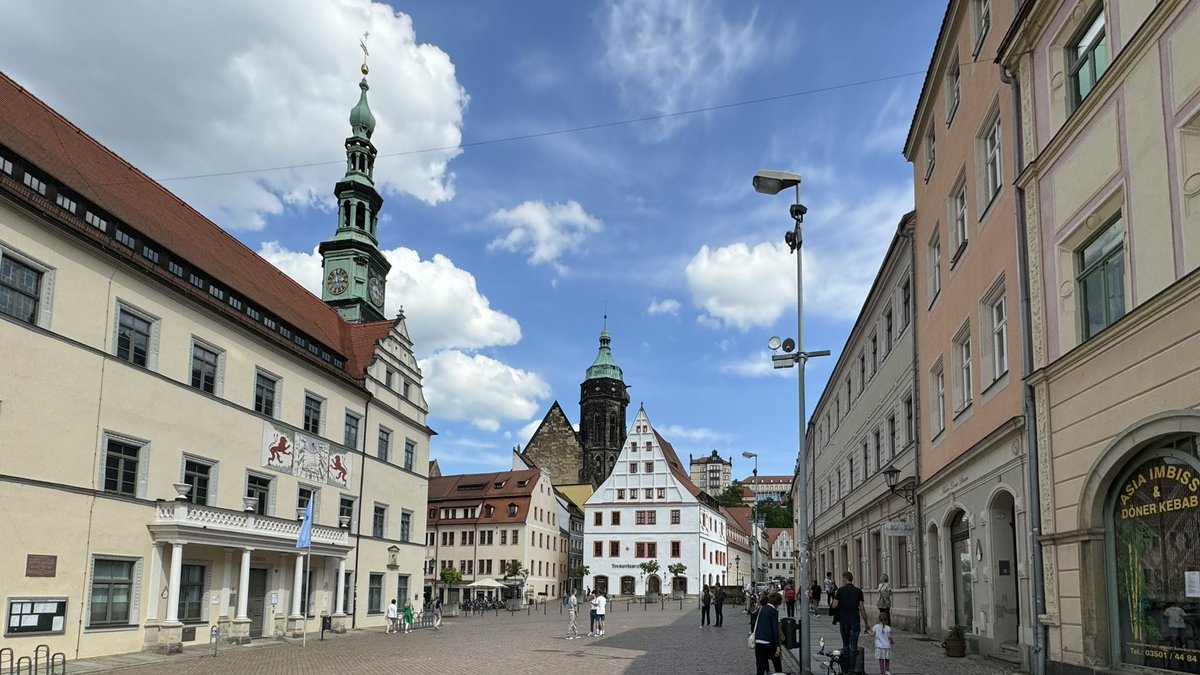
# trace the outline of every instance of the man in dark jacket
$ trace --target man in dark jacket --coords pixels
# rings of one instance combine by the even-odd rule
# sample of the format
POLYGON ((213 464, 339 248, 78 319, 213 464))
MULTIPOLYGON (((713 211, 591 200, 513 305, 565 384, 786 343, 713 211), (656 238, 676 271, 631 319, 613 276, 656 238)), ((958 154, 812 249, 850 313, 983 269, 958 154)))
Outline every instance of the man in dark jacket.
POLYGON ((843 654, 853 656, 858 648, 858 642, 862 627, 868 623, 865 611, 864 596, 861 590, 853 584, 853 574, 848 571, 843 574, 843 585, 836 590, 832 605, 840 628, 843 644, 843 654))
POLYGON ((715 626, 720 628, 723 624, 723 605, 726 598, 726 594, 722 587, 718 586, 713 596, 713 604, 715 608, 715 626))
POLYGON ((783 672, 781 660, 779 619, 778 607, 783 601, 782 594, 775 592, 768 595, 768 600, 758 611, 754 629, 756 668, 756 675, 768 675, 768 660, 772 663, 775 673, 783 672))

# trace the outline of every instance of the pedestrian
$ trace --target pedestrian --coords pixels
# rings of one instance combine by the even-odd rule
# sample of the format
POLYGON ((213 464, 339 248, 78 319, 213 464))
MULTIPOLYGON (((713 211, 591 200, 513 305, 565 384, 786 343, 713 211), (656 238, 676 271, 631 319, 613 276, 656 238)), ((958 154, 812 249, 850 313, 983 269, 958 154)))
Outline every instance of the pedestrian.
POLYGON ((589 594, 590 598, 590 621, 588 637, 594 637, 596 633, 597 612, 598 600, 598 594, 594 591, 589 594))
POLYGON ((796 592, 792 583, 787 584, 783 594, 783 598, 786 605, 787 616, 791 618, 795 616, 795 610, 796 592))
POLYGON ((768 675, 768 661, 773 667, 775 673, 782 673, 779 616, 778 607, 783 601, 782 594, 775 592, 770 594, 759 610, 753 631, 755 649, 756 675, 768 675))
POLYGON ((832 606, 836 613, 836 618, 839 624, 843 645, 843 658, 854 659, 858 648, 859 635, 863 625, 867 623, 863 592, 853 584, 853 574, 848 571, 843 574, 843 585, 837 590, 832 606))
POLYGON ((704 585, 701 600, 701 617, 700 626, 703 627, 710 624, 710 607, 712 600, 712 596, 708 585, 704 585))
POLYGON ((810 597, 810 610, 814 616, 818 615, 822 590, 816 579, 813 579, 809 589, 810 597))
POLYGON ((726 598, 726 594, 722 587, 718 586, 713 596, 713 604, 715 608, 715 626, 719 627, 723 626, 723 606, 726 598))
POLYGON ((834 594, 836 590, 836 584, 833 578, 833 573, 828 571, 824 583, 824 588, 827 598, 827 606, 832 607, 832 603, 834 598, 834 594))
POLYGON ((757 596, 751 595, 750 598, 750 603, 747 610, 749 617, 751 633, 753 633, 754 628, 758 613, 761 607, 761 601, 757 596))
POLYGON ((443 608, 442 605, 442 601, 440 596, 433 601, 433 613, 434 621, 433 625, 436 630, 440 630, 440 626, 442 619, 443 608))
POLYGON ((889 578, 887 574, 882 574, 877 590, 877 608, 881 614, 887 614, 890 623, 890 614, 892 603, 892 588, 889 582, 889 578))
POLYGON ((890 657, 894 642, 892 638, 892 630, 890 626, 890 618, 888 612, 880 612, 879 620, 868 632, 875 640, 875 653, 880 669, 880 675, 891 675, 890 666, 890 657))
POLYGON ((605 622, 607 599, 604 593, 600 592, 597 592, 597 603, 596 607, 597 621, 597 637, 604 636, 605 634, 605 622))
MULTIPOLYGON (((412 601, 407 599, 403 611, 404 631, 406 634, 410 632, 414 623, 414 609, 412 601)), ((419 599, 419 596, 413 596, 418 599, 419 599)))
POLYGON ((580 637, 578 631, 576 620, 578 605, 578 601, 576 595, 577 591, 573 589, 566 602, 567 607, 568 621, 566 635, 566 640, 577 639, 580 637))
POLYGON ((390 604, 387 610, 386 621, 386 628, 385 633, 390 634, 395 633, 397 629, 397 619, 398 617, 396 599, 393 599, 390 604))

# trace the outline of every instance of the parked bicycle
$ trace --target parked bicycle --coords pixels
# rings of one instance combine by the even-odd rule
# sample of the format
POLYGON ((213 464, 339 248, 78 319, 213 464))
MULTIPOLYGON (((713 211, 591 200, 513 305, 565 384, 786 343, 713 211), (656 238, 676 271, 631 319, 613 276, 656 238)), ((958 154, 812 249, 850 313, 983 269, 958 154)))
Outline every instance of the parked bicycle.
POLYGON ((819 669, 832 675, 842 675, 843 673, 841 662, 841 649, 826 650, 824 636, 819 639, 817 655, 824 657, 819 663, 819 669))

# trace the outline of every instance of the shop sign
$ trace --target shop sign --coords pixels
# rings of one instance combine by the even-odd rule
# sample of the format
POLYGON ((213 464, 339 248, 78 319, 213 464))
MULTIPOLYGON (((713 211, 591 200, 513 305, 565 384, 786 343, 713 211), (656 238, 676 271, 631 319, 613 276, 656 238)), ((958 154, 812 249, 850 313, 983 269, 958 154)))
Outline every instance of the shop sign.
POLYGON ((914 524, 903 521, 891 521, 886 523, 881 527, 881 531, 884 536, 895 537, 907 537, 915 535, 916 529, 914 524))

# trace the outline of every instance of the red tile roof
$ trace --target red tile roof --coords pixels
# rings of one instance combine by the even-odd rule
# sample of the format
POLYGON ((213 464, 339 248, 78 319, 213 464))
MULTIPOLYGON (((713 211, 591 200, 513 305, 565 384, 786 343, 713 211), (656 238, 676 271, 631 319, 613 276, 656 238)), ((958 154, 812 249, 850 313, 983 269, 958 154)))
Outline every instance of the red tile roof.
POLYGON ((428 499, 429 509, 439 509, 429 520, 430 525, 508 524, 526 522, 529 516, 531 497, 541 475, 539 470, 532 469, 482 474, 461 474, 431 478, 428 487, 428 499), (465 506, 478 506, 477 518, 441 519, 441 508, 461 508, 465 506), (508 509, 509 504, 517 505, 517 514, 510 516, 508 509), (486 506, 491 506, 495 509, 490 516, 486 514, 486 506))
MULTIPOLYGON (((98 142, 12 80, 0 72, 0 143, 38 170, 137 232, 187 262, 189 266, 229 289, 347 359, 346 376, 361 380, 365 366, 372 360, 375 342, 387 334, 394 322, 352 326, 343 321, 336 311, 155 181, 98 142)), ((128 261, 141 265, 149 265, 139 256, 126 256, 128 261)), ((216 301, 228 314, 238 312, 216 301)))

